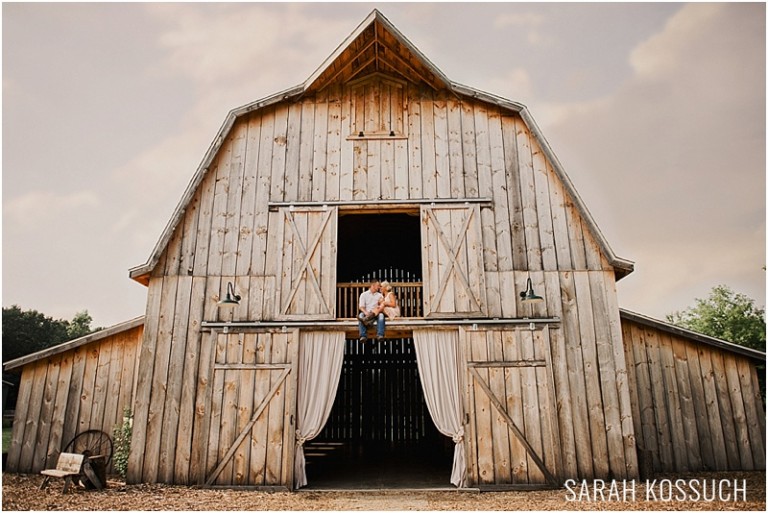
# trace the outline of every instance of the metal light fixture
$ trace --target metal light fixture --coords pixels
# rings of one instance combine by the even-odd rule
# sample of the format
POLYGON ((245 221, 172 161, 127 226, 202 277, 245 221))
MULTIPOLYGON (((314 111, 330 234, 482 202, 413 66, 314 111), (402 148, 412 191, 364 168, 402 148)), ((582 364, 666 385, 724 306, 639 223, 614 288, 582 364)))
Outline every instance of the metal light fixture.
POLYGON ((219 307, 224 307, 238 305, 241 298, 241 296, 235 293, 234 287, 232 282, 228 282, 226 297, 218 303, 219 307))
POLYGON ((533 289, 532 284, 530 277, 527 280, 527 286, 525 291, 520 292, 520 296, 523 302, 535 303, 542 302, 544 299, 540 296, 536 295, 533 289))

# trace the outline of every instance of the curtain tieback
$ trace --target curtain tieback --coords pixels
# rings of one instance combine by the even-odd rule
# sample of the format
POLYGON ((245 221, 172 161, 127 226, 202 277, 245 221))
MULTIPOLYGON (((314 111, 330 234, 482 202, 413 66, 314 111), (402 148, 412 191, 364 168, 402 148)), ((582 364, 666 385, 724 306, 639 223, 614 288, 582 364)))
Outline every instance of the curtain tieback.
POLYGON ((303 446, 308 439, 305 437, 301 436, 297 436, 296 442, 299 447, 303 446))
POLYGON ((454 435, 453 434, 452 439, 455 444, 461 443, 463 440, 463 433, 459 433, 459 434, 454 435))

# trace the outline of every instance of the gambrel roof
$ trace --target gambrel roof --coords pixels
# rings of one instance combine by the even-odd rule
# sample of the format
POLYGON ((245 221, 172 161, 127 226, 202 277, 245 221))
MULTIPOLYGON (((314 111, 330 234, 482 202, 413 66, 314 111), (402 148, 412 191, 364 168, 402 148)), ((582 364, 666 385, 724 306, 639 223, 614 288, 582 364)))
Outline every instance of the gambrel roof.
POLYGON ((297 99, 321 90, 330 84, 348 81, 374 73, 386 74, 411 83, 422 84, 435 90, 446 90, 460 98, 470 98, 485 102, 519 115, 541 147, 603 253, 615 270, 618 279, 632 272, 634 268, 633 262, 619 257, 611 249, 537 125, 524 105, 451 81, 377 10, 374 10, 303 84, 232 110, 214 139, 146 263, 130 269, 129 277, 147 285, 151 272, 162 255, 194 194, 236 121, 242 117, 276 103, 297 99))

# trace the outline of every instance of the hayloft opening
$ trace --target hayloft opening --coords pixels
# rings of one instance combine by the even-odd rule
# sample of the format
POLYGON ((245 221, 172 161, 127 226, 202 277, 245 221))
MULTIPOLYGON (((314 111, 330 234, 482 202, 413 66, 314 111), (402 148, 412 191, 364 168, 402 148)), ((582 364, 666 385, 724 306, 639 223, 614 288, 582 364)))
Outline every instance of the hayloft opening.
POLYGON ((403 317, 422 317, 421 283, 422 277, 420 218, 418 210, 405 213, 347 213, 340 215, 338 222, 337 251, 337 318, 354 318, 357 314, 357 298, 372 279, 387 280, 393 283, 401 308, 403 317))
POLYGON ((451 439, 439 433, 433 423, 425 402, 419 377, 413 338, 380 340, 375 347, 360 344, 355 338, 346 340, 345 354, 339 386, 329 419, 322 432, 305 447, 309 489, 346 488, 418 488, 449 487, 454 445, 451 439))

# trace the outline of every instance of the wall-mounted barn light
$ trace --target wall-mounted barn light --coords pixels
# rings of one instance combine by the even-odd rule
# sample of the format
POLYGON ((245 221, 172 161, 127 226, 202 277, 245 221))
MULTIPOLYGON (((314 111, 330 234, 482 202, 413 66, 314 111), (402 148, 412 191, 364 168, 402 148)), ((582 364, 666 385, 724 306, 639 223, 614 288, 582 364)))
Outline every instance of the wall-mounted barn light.
POLYGON ((228 282, 226 297, 222 300, 218 302, 218 307, 227 307, 231 306, 238 305, 241 298, 241 296, 235 293, 234 287, 232 282, 228 282))
POLYGON ((543 302, 543 297, 536 295, 533 289, 532 284, 530 277, 527 280, 526 291, 520 292, 520 296, 524 302, 534 303, 543 302))

